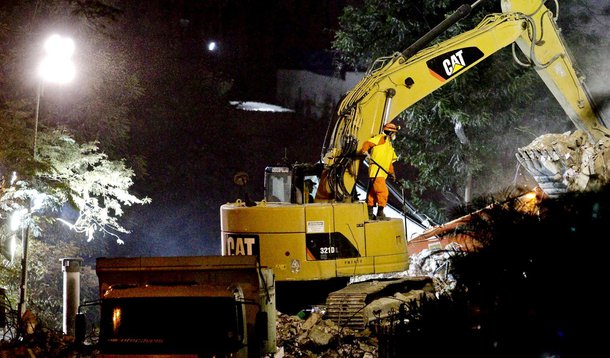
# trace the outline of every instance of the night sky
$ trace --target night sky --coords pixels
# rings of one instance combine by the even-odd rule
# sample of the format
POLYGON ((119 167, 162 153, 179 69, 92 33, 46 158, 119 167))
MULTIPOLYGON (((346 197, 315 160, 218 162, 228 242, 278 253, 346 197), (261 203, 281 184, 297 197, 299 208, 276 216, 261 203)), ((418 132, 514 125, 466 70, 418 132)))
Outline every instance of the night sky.
MULTIPOLYGON (((179 19, 173 19, 180 22, 185 36, 189 37, 188 43, 193 52, 204 50, 209 40, 218 42, 218 49, 211 55, 230 76, 235 79, 236 86, 233 90, 234 99, 264 99, 273 101, 275 94, 273 86, 276 68, 308 68, 320 66, 321 59, 327 60, 330 56, 324 56, 323 52, 329 52, 334 30, 337 25, 337 19, 346 4, 360 2, 347 0, 331 1, 306 1, 302 0, 272 1, 234 1, 182 1, 182 11, 174 5, 173 11, 181 12, 179 19)), ((324 61, 324 65, 328 67, 330 61, 324 61)))

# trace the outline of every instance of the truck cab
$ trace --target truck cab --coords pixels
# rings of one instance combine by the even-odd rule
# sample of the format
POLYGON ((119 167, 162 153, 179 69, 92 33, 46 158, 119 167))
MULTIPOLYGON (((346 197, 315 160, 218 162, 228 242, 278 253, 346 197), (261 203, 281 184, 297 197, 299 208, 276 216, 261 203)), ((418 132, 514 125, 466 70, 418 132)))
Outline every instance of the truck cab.
POLYGON ((107 358, 132 357, 210 357, 214 356, 247 357, 261 357, 274 352, 276 348, 275 326, 276 316, 273 272, 269 269, 261 268, 253 256, 205 256, 196 257, 98 258, 96 269, 99 279, 101 312, 99 346, 100 356, 107 358))

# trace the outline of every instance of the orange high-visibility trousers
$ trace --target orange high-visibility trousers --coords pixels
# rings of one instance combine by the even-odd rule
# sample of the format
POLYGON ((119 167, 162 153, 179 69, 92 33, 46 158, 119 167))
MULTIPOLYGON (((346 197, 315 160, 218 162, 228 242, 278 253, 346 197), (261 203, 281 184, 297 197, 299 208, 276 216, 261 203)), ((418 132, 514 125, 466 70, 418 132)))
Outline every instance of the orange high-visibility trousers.
POLYGON ((375 179, 371 178, 372 183, 369 184, 369 189, 367 197, 367 206, 374 206, 376 202, 379 207, 385 207, 387 203, 388 199, 389 193, 385 177, 376 177, 375 179))

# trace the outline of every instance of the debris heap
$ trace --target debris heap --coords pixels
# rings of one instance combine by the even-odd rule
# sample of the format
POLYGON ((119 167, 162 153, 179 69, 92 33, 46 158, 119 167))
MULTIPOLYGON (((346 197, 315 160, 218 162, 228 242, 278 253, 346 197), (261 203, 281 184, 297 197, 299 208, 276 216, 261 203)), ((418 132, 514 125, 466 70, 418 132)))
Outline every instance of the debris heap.
POLYGON ((587 134, 581 130, 559 134, 548 134, 540 136, 527 146, 519 149, 516 155, 519 162, 532 174, 539 185, 549 196, 555 196, 568 191, 587 191, 599 189, 603 185, 610 182, 610 138, 603 138, 595 143, 590 142, 587 134))
MULTIPOLYGON (((427 295, 429 299, 435 296, 430 277, 415 277, 396 279, 390 279, 390 285, 411 285, 416 284, 417 288, 373 299, 365 306, 358 310, 362 317, 358 318, 350 315, 348 319, 340 319, 329 310, 328 306, 316 307, 293 316, 278 313, 277 324, 277 345, 279 350, 275 358, 293 357, 378 357, 380 348, 378 331, 382 326, 394 324, 396 312, 406 308, 405 304, 415 304, 427 295)), ((373 280, 354 283, 348 286, 369 285, 386 285, 388 282, 373 280)))
POLYGON ((280 313, 278 314, 277 325, 278 352, 275 357, 325 357, 330 358, 339 357, 370 358, 377 357, 378 344, 377 340, 368 329, 357 331, 336 324, 330 320, 324 319, 321 312, 312 312, 305 320, 298 315, 292 316, 280 313))

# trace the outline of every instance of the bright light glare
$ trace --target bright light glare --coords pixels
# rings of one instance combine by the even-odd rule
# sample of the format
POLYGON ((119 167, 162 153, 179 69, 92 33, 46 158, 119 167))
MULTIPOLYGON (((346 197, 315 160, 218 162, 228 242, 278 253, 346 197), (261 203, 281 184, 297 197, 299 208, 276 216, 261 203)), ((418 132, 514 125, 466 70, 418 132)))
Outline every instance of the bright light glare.
POLYGON ((70 58, 74 52, 74 42, 69 38, 62 37, 58 35, 52 35, 45 43, 44 47, 47 53, 45 57, 42 61, 39 67, 39 74, 45 81, 62 84, 71 81, 75 76, 75 67, 70 58))
POLYGON ((211 51, 215 51, 217 48, 217 43, 214 41, 210 41, 208 44, 208 50, 211 51))
POLYGON ((22 210, 18 210, 14 211, 11 217, 10 222, 10 227, 12 231, 16 231, 21 226, 22 220, 26 213, 27 213, 27 209, 20 209, 22 210))
POLYGON ((52 57, 70 58, 74 52, 75 45, 72 39, 64 37, 54 34, 48 38, 44 45, 45 50, 46 50, 48 55, 52 57))
POLYGON ((9 244, 9 249, 11 256, 11 262, 15 261, 14 260, 15 255, 17 246, 17 240, 15 235, 12 235, 9 244))
POLYGON ((534 192, 528 192, 523 196, 524 200, 528 201, 532 201, 536 199, 536 193, 534 192))
POLYGON ((122 322, 122 315, 121 308, 117 307, 113 309, 112 324, 113 322, 113 331, 116 335, 117 334, 122 322))
POLYGON ((51 57, 46 57, 41 63, 39 69, 39 74, 45 81, 54 83, 63 84, 71 81, 75 76, 75 68, 73 62, 67 62, 63 59, 51 57))
POLYGON ((293 110, 279 106, 260 102, 242 101, 230 101, 230 104, 234 106, 238 109, 246 111, 252 111, 273 112, 294 112, 293 110))
POLYGON ((45 195, 43 194, 37 193, 34 197, 32 201, 33 205, 32 203, 31 211, 35 211, 43 207, 45 200, 45 195))

